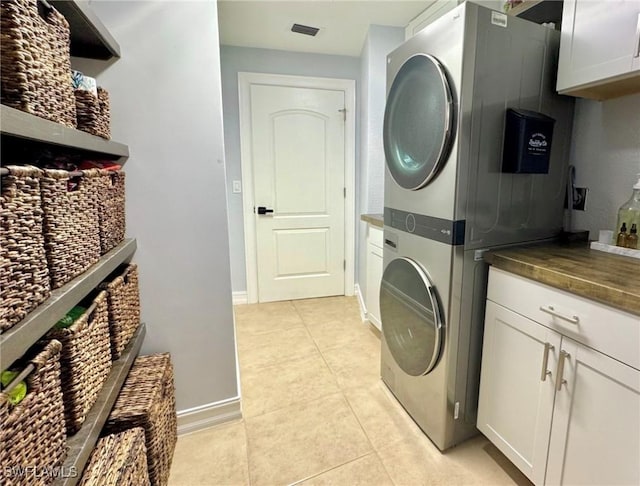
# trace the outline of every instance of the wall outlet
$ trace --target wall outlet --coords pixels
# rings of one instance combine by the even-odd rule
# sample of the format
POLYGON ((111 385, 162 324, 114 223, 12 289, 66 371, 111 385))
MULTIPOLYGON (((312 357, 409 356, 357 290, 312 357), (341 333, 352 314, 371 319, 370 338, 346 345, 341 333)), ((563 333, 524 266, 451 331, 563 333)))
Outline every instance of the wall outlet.
POLYGON ((240 193, 242 192, 242 188, 241 181, 239 180, 234 180, 232 183, 232 193, 240 193))
POLYGON ((585 211, 586 207, 586 201, 588 192, 588 188, 580 187, 575 187, 574 192, 573 209, 576 210, 585 211))

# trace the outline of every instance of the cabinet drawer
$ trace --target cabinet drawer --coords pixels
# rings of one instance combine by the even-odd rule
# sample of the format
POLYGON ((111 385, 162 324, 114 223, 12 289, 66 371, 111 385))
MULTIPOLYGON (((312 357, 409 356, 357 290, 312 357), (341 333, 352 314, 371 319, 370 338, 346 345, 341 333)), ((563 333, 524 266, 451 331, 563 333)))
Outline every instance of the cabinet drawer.
POLYGON ((379 248, 383 248, 383 230, 377 227, 368 224, 368 242, 373 245, 379 248))
POLYGON ((490 271, 487 298, 564 335, 635 368, 640 370, 640 317, 607 306, 492 267, 490 271))

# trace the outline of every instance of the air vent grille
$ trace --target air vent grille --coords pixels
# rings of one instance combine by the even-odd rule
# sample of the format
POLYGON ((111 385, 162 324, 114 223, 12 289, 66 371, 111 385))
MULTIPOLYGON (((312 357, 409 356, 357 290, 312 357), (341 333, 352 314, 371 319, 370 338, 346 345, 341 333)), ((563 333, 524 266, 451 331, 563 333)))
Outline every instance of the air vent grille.
POLYGON ((291 29, 292 32, 308 35, 310 36, 314 36, 319 32, 319 28, 294 23, 291 29))

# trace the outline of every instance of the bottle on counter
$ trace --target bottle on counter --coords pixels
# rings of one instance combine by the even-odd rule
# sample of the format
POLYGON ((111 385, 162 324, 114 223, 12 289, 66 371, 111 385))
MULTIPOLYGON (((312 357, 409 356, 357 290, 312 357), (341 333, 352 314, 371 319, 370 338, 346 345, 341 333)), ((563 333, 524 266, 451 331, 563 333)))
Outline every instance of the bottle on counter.
POLYGON ((626 246, 627 248, 636 249, 638 248, 638 242, 637 227, 635 223, 633 223, 630 230, 630 234, 626 237, 626 246))
POLYGON ((627 231, 626 222, 622 222, 619 233, 618 233, 616 241, 616 245, 620 247, 626 247, 627 241, 626 243, 627 237, 627 231))
MULTIPOLYGON (((621 228, 623 222, 627 224, 627 228, 631 228, 634 224, 638 227, 640 227, 640 178, 633 187, 633 192, 631 198, 627 201, 619 208, 616 228, 621 228)), ((639 178, 640 174, 638 174, 639 178)))

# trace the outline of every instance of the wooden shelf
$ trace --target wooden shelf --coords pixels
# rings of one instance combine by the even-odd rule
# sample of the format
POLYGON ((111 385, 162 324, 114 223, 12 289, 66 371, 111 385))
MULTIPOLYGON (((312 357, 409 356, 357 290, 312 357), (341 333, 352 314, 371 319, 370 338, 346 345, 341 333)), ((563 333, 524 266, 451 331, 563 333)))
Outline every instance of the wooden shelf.
POLYGON ((136 239, 127 239, 111 251, 102 256, 100 260, 85 272, 60 288, 52 291, 50 297, 22 320, 0 336, 0 369, 4 370, 10 367, 13 362, 19 358, 60 319, 75 305, 87 295, 122 263, 129 260, 136 250, 136 239))
POLYGON ((0 105, 0 132, 3 137, 3 146, 5 137, 17 139, 23 144, 25 140, 31 142, 38 142, 50 145, 59 146, 99 155, 103 158, 115 159, 124 164, 129 155, 129 150, 127 145, 112 141, 50 121, 4 105, 0 105))
POLYGON ((560 29, 562 17, 563 4, 563 0, 526 0, 508 11, 508 15, 515 16, 540 24, 550 22, 556 23, 556 29, 560 29))
POLYGON ((68 454, 61 471, 68 476, 71 471, 76 471, 77 475, 73 477, 62 477, 53 482, 57 486, 74 486, 79 482, 82 476, 82 472, 93 450, 101 432, 132 365, 141 348, 146 332, 145 324, 143 322, 138 329, 124 352, 118 360, 113 362, 112 369, 103 388, 98 396, 97 401, 89 412, 85 422, 77 433, 67 439, 68 454))
POLYGON ((51 2, 55 7, 69 22, 71 35, 71 56, 103 60, 120 57, 120 46, 93 11, 87 1, 79 0, 52 0, 51 2))

